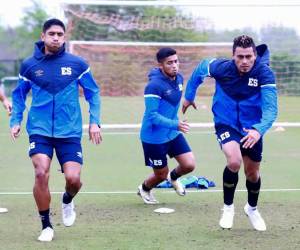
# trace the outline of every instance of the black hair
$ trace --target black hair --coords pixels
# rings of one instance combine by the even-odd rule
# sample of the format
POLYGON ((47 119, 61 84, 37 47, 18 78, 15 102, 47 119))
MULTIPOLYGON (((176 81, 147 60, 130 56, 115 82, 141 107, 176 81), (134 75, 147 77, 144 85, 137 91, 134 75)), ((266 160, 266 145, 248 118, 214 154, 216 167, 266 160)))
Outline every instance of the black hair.
POLYGON ((166 58, 168 57, 176 54, 176 50, 172 49, 174 48, 167 47, 166 47, 159 49, 159 50, 156 55, 157 61, 160 63, 166 58))
POLYGON ((253 40, 250 36, 244 35, 240 35, 242 36, 239 36, 235 38, 234 37, 233 44, 233 54, 235 53, 236 47, 238 47, 247 48, 252 47, 255 54, 256 54, 256 46, 253 40))
POLYGON ((43 24, 43 33, 47 33, 46 32, 51 26, 56 25, 62 27, 65 33, 65 27, 64 23, 60 20, 55 18, 53 18, 48 20, 43 24))

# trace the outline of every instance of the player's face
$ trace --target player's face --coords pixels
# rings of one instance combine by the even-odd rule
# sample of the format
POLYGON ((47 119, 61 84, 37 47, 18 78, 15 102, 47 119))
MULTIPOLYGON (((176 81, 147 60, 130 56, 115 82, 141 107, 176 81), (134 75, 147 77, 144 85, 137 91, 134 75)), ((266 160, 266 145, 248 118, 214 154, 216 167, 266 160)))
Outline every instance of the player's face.
POLYGON ((256 56, 254 52, 252 47, 247 48, 237 47, 233 55, 233 60, 234 60, 240 74, 243 74, 249 72, 252 68, 255 62, 256 56))
POLYGON ((179 68, 179 63, 177 55, 176 54, 165 58, 159 65, 161 70, 162 70, 164 74, 173 79, 175 78, 178 72, 179 68))
POLYGON ((62 46, 65 41, 65 33, 62 27, 57 25, 52 25, 45 33, 43 32, 41 36, 41 40, 44 41, 45 45, 45 53, 48 54, 52 54, 57 52, 62 46))

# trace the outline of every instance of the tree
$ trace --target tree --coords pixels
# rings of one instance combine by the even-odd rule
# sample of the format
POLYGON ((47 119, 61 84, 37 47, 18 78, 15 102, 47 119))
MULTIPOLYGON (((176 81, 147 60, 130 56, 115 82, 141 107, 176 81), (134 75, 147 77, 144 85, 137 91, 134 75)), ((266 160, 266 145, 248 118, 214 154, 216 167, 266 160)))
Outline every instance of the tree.
POLYGON ((33 47, 33 43, 39 40, 42 26, 46 19, 50 18, 41 4, 36 0, 32 0, 32 7, 25 10, 25 14, 22 20, 22 24, 15 29, 17 39, 14 39, 12 45, 17 49, 19 58, 24 58, 28 56, 32 53, 33 47))

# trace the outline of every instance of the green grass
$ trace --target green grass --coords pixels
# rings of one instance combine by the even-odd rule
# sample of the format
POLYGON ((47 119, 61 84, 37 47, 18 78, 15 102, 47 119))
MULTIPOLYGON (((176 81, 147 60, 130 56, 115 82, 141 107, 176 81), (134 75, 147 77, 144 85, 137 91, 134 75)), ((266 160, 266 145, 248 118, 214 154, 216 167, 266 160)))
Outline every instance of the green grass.
MULTIPOLYGON (((75 199, 78 216, 74 227, 66 228, 61 224, 60 194, 52 194, 52 219, 55 229, 55 240, 50 243, 39 243, 36 239, 40 231, 40 223, 32 195, 10 194, 0 196, 0 205, 9 208, 9 214, 0 214, 0 249, 163 249, 300 249, 300 219, 299 214, 300 208, 299 191, 261 192, 259 206, 268 228, 264 233, 254 232, 242 210, 246 200, 246 192, 237 192, 235 197, 236 215, 233 230, 220 230, 218 224, 222 202, 222 192, 198 192, 188 193, 186 197, 179 197, 173 192, 162 190, 155 190, 156 197, 162 203, 154 206, 145 206, 135 193, 138 185, 152 171, 144 166, 141 146, 137 134, 112 134, 103 131, 104 143, 96 147, 90 143, 86 135, 83 138, 84 159, 85 163, 82 171, 83 191, 75 199), (159 207, 170 207, 175 209, 175 213, 167 215, 154 214, 153 209, 159 207), (131 191, 127 194, 87 194, 88 191, 110 192, 131 191)), ((263 189, 277 189, 300 188, 299 155, 300 128, 288 128, 283 132, 276 132, 272 129, 265 137, 264 154, 261 171, 263 189)), ((1 108, 0 115, 0 147, 1 151, 0 164, 0 192, 31 192, 33 181, 33 168, 27 155, 28 141, 25 131, 16 142, 12 142, 7 133, 7 117, 1 108)), ((188 134, 187 138, 197 158, 197 168, 194 173, 214 181, 217 186, 211 191, 221 189, 222 173, 225 164, 225 160, 218 146, 212 129, 201 129, 188 134)), ((143 106, 141 98, 103 98, 103 123, 140 122, 143 106)), ((299 105, 299 98, 279 98, 282 112, 278 121, 300 121, 299 113, 296 109, 299 105)), ((58 171, 60 167, 55 159, 51 168, 50 186, 51 191, 64 191, 64 176, 58 171)), ((189 120, 194 122, 201 121, 209 122, 210 110, 202 108, 197 112, 189 112, 189 120), (199 114, 207 115, 206 119, 198 118, 199 114)), ((238 189, 245 189, 243 171, 240 171, 240 178, 238 189)), ((203 98, 204 105, 209 105, 209 98, 203 98)), ((169 166, 175 166, 175 161, 171 160, 169 166)))

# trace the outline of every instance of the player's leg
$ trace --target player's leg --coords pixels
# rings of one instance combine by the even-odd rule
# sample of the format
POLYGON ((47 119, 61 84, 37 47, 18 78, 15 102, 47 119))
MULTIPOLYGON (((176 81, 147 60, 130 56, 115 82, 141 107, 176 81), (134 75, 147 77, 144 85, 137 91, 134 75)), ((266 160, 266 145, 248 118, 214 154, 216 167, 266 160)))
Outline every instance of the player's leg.
POLYGON ((54 233, 52 225, 50 221, 50 204, 51 198, 48 184, 49 180, 49 173, 51 161, 53 153, 52 145, 51 144, 51 140, 47 137, 35 135, 30 137, 30 146, 29 155, 31 158, 34 167, 35 175, 35 180, 33 189, 33 193, 38 210, 40 215, 42 226, 42 230, 41 234, 38 238, 39 241, 50 241, 53 239, 54 233))
POLYGON ((82 150, 80 140, 80 138, 66 138, 60 139, 60 138, 55 140, 55 148, 57 157, 60 164, 65 177, 66 184, 65 185, 65 191, 62 197, 62 216, 63 222, 65 226, 70 226, 74 224, 76 218, 76 214, 74 208, 74 203, 73 199, 80 189, 82 185, 80 176, 83 162, 82 157, 82 150))
POLYGON ((191 150, 187 142, 182 134, 180 134, 180 135, 170 142, 170 145, 168 154, 176 159, 178 163, 178 166, 171 171, 170 171, 168 175, 168 179, 172 184, 175 190, 178 195, 183 196, 185 195, 185 188, 178 180, 178 178, 193 171, 195 168, 196 163, 194 155, 191 150))
POLYGON ((239 141, 240 141, 241 135, 239 134, 233 129, 227 126, 221 126, 216 127, 216 134, 222 150, 226 158, 227 163, 223 171, 223 199, 224 203, 223 208, 223 212, 219 224, 222 228, 229 229, 233 226, 234 210, 234 203, 233 205, 235 191, 238 181, 238 173, 241 166, 242 158, 239 141))
POLYGON ((66 180, 65 191, 62 198, 62 216, 63 222, 65 226, 71 226, 74 224, 76 217, 76 213, 74 209, 74 204, 73 199, 75 196, 79 191, 82 185, 80 177, 81 170, 81 166, 82 165, 77 162, 69 161, 63 164, 63 165, 65 180, 66 180))
POLYGON ((34 166, 35 172, 35 181, 33 189, 33 193, 38 209, 42 224, 42 232, 38 239, 40 241, 52 241, 54 233, 52 225, 50 221, 50 205, 51 197, 48 184, 49 180, 49 174, 51 159, 47 155, 38 153, 39 154, 34 154, 31 158, 34 166))
POLYGON ((145 161, 145 165, 152 168, 153 172, 148 176, 138 188, 138 195, 143 199, 144 203, 149 204, 156 204, 159 202, 155 198, 151 190, 158 185, 158 184, 167 179, 168 171, 166 152, 167 152, 167 143, 161 144, 151 144, 142 142, 144 154, 145 161))
POLYGON ((145 204, 157 204, 159 203, 154 196, 152 190, 155 187, 160 183, 166 179, 168 174, 168 167, 165 167, 161 168, 153 168, 153 173, 148 176, 138 188, 138 193, 137 193, 143 200, 145 204))
POLYGON ((254 228, 259 231, 266 231, 266 225, 257 208, 258 199, 261 185, 260 170, 260 164, 262 157, 261 158, 262 152, 262 140, 259 140, 252 149, 242 150, 243 156, 244 168, 246 179, 246 186, 248 193, 248 201, 244 208, 244 210, 254 228))

